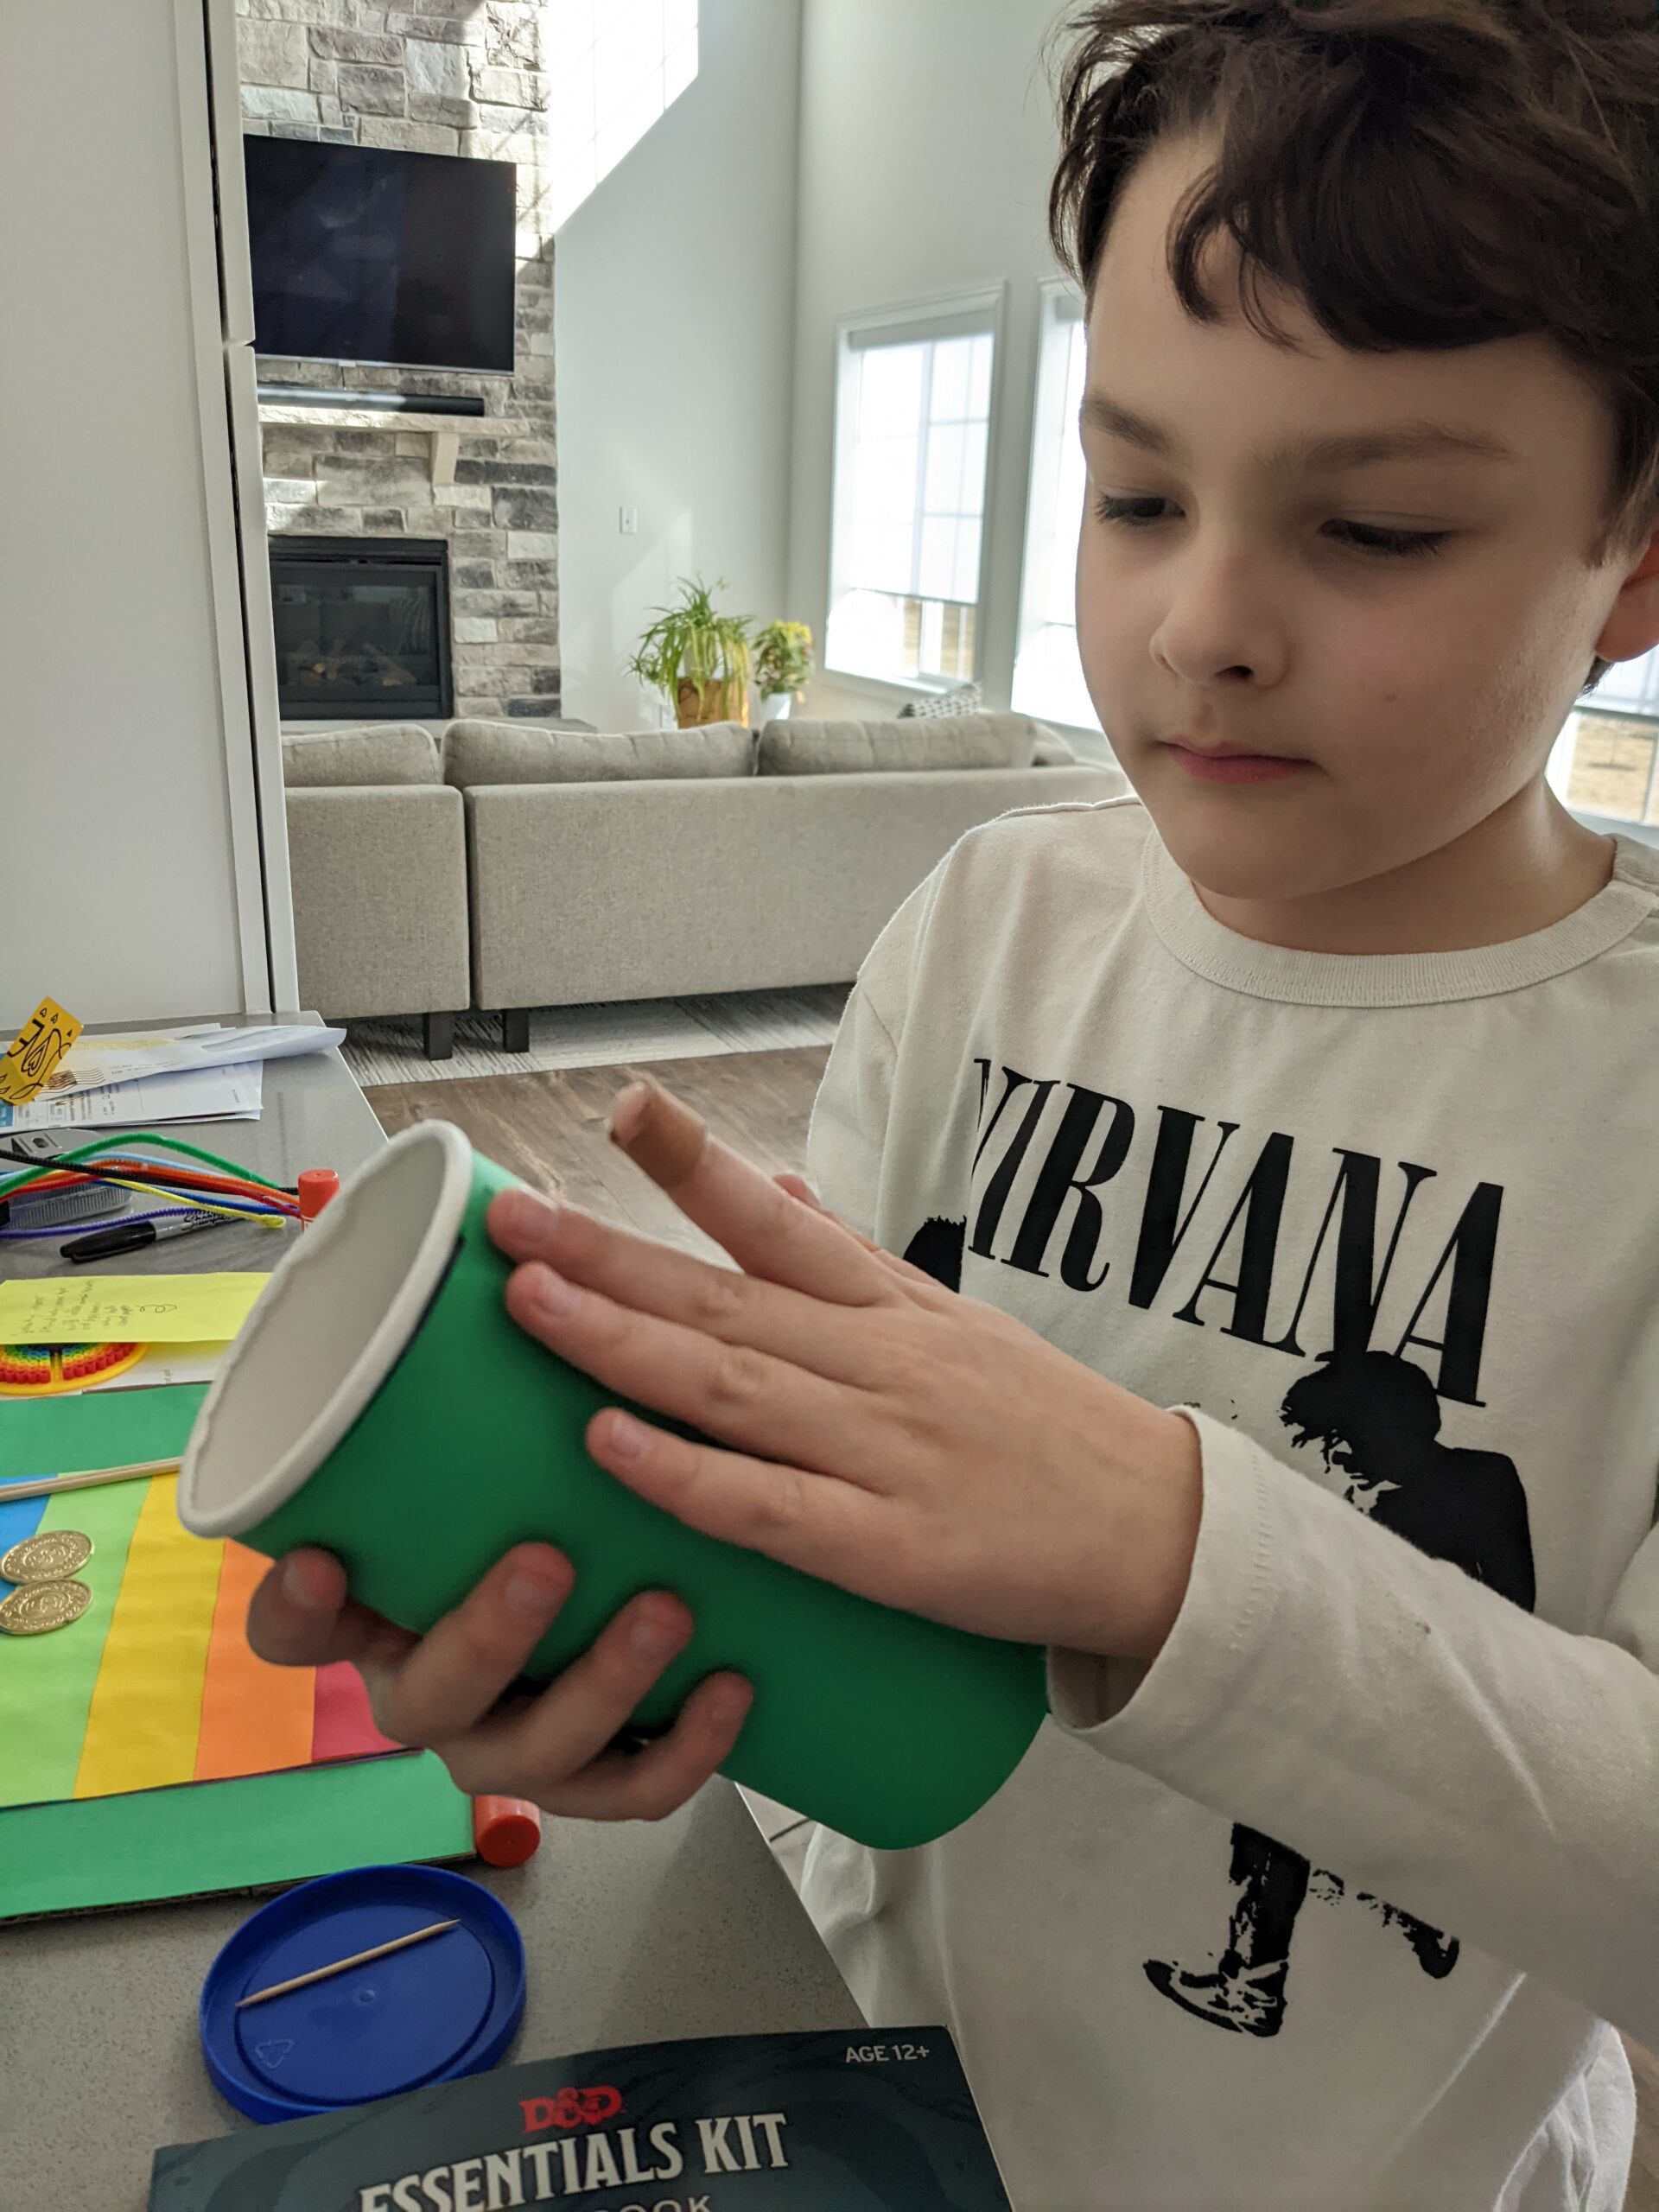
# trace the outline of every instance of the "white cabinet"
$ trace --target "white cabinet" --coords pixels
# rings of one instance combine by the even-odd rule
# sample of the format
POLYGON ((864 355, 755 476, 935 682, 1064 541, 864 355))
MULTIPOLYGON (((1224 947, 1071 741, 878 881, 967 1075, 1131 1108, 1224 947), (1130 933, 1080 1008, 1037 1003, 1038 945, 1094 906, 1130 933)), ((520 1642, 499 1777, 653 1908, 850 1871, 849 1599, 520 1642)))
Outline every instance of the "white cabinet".
POLYGON ((0 4, 0 83, 7 89, 0 151, 0 1028, 16 1022, 48 991, 89 1023, 292 1009, 295 983, 241 190, 232 0, 76 0, 75 6, 0 4), (215 137, 227 166, 215 191, 215 137), (230 242, 221 283, 219 221, 230 242))

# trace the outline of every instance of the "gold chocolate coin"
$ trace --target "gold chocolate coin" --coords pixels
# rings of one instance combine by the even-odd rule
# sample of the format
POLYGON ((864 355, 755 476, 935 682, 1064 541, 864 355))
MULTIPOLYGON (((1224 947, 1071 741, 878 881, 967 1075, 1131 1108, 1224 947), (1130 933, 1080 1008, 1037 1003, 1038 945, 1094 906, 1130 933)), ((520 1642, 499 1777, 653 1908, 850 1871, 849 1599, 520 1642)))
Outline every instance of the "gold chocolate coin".
POLYGON ((92 1592, 85 1583, 72 1580, 19 1585, 0 1605, 0 1630, 15 1637, 49 1633, 79 1619, 92 1602, 92 1592))
POLYGON ((0 1558, 0 1579, 20 1585, 64 1580, 79 1573, 92 1554, 94 1547, 91 1539, 82 1533, 67 1529, 42 1532, 16 1543, 0 1558))

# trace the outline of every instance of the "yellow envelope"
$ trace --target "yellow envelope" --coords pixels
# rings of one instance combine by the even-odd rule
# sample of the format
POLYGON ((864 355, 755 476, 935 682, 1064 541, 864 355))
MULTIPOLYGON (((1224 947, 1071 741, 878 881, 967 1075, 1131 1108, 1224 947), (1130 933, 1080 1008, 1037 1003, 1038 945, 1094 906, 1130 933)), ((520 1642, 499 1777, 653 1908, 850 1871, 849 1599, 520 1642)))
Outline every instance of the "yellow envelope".
POLYGON ((119 1342, 196 1344, 227 1342, 238 1333, 269 1277, 261 1273, 223 1273, 201 1274, 56 1277, 0 1282, 0 1344, 119 1342))

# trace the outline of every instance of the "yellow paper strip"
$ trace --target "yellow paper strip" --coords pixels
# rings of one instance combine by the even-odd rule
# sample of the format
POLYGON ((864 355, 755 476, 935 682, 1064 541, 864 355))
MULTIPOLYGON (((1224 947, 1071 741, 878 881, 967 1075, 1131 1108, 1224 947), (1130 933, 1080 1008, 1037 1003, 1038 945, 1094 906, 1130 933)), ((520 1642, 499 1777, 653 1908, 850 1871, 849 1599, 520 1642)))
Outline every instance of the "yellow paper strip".
POLYGON ((54 1277, 0 1283, 0 1344, 118 1342, 198 1344, 226 1342, 237 1335, 269 1276, 256 1273, 171 1275, 54 1277))
MULTIPOLYGON (((153 1478, 131 1539, 89 1712, 74 1790, 77 1799, 188 1783, 194 1774, 207 1662, 225 1545, 193 1537, 179 1522, 175 1506, 176 1477, 153 1478)), ((98 1571, 95 1554, 87 1573, 98 1571)))

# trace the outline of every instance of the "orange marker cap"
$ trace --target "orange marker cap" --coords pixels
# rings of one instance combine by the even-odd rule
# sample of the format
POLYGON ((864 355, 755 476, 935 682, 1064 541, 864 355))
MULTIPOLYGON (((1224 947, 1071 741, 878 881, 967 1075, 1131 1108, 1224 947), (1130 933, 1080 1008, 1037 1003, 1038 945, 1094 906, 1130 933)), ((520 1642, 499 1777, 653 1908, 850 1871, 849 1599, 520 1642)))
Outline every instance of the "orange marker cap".
POLYGON ((542 1814, 532 1802, 486 1796, 474 1800, 474 1835, 478 1854, 490 1866, 504 1868, 522 1865, 536 1853, 542 1837, 542 1814))

